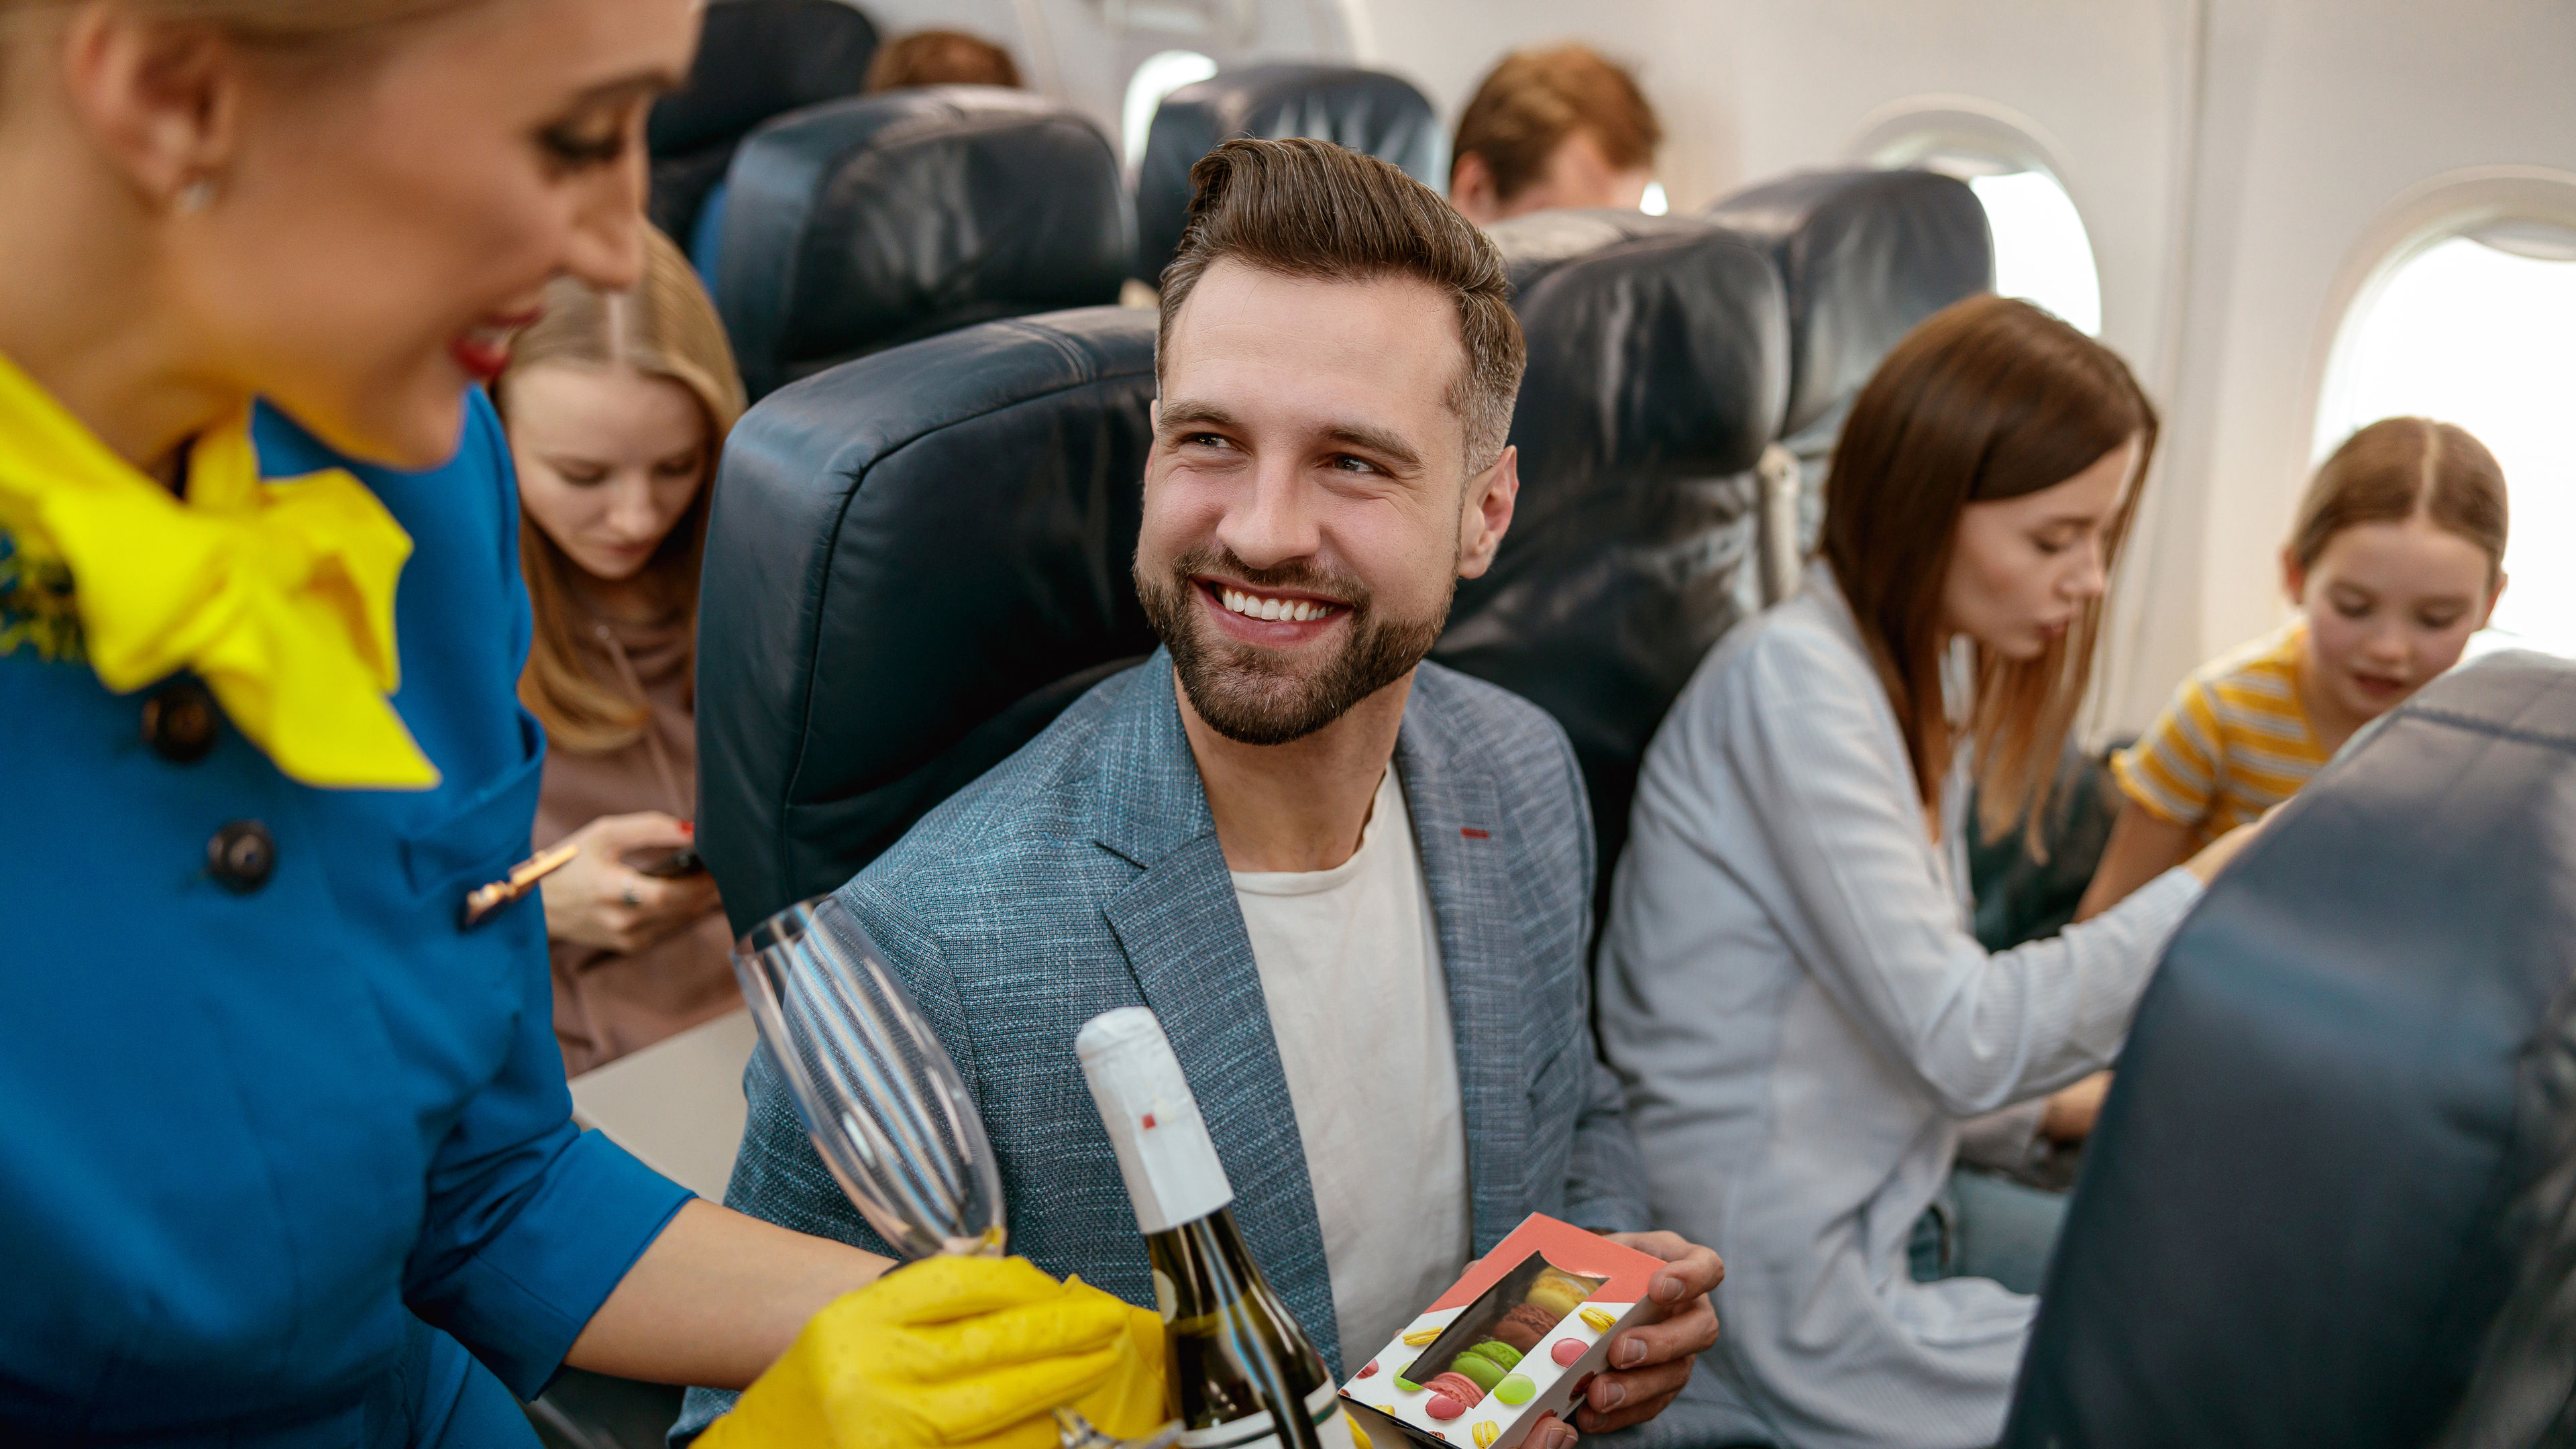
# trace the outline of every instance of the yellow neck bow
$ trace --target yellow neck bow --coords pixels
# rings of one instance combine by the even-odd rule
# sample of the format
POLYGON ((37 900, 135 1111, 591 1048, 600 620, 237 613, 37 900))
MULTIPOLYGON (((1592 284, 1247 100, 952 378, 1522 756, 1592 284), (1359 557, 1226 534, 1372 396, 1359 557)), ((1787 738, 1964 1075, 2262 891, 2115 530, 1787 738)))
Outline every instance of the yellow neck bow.
POLYGON ((109 690, 129 693, 185 667, 199 673, 235 725, 291 778, 320 787, 423 789, 440 778, 388 700, 400 679, 393 620, 394 587, 412 541, 377 498, 345 470, 333 469, 287 480, 261 480, 247 410, 192 446, 185 503, 121 458, 6 358, 0 358, 0 530, 10 534, 22 566, 67 568, 86 658, 109 690))

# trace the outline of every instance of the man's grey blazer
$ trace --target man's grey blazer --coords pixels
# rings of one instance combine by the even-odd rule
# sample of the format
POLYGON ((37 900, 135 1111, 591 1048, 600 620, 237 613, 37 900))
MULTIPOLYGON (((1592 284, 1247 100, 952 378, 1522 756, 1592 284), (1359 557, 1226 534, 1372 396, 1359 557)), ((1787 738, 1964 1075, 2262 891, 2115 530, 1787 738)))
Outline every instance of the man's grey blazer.
MULTIPOLYGON (((1234 1214, 1272 1284, 1333 1365, 1378 1345, 1341 1345, 1303 1149, 1240 909, 1178 711, 1171 660, 1164 651, 1094 688, 1019 752, 938 808, 840 891, 919 1003, 964 1075, 1002 1167, 1012 1249, 1055 1275, 1073 1273, 1139 1305, 1152 1303, 1148 1261, 1111 1147, 1073 1052, 1076 1030, 1098 1012, 1141 1003, 1157 1012, 1193 1087, 1236 1195, 1234 1214)), ((1590 1027, 1586 951, 1596 861, 1586 801, 1569 742, 1550 716, 1513 694, 1428 663, 1418 669, 1395 751, 1436 925, 1454 1027, 1468 1154, 1474 1252, 1482 1254, 1534 1210, 1607 1232, 1645 1227, 1642 1175, 1615 1081, 1598 1060, 1590 1027)), ((758 1053, 745 1079, 750 1113, 727 1204, 793 1228, 886 1252, 822 1166, 777 1075, 758 1053)), ((698 1394, 688 1421, 703 1422, 715 1396, 698 1394)))

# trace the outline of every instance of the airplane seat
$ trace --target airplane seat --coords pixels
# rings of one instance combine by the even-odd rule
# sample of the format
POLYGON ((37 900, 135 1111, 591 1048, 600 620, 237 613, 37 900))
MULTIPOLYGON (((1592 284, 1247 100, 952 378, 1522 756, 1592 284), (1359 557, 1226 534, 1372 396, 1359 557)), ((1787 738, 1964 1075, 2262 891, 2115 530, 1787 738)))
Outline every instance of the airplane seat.
POLYGON ((1618 243, 1647 237, 1702 232, 1715 225, 1702 218, 1685 215, 1651 215, 1631 209, 1605 208, 1559 208, 1530 212, 1498 222, 1484 229, 1503 256, 1515 300, 1526 295, 1539 279, 1567 261, 1618 243))
POLYGON ((1447 185, 1447 135, 1431 102, 1411 84, 1392 75, 1355 68, 1304 63, 1278 63, 1229 70, 1169 93, 1154 114, 1136 182, 1135 202, 1138 236, 1134 275, 1155 284, 1179 248, 1192 192, 1190 170, 1203 155, 1228 139, 1314 137, 1388 160, 1445 196, 1447 185))
POLYGON ((1827 452, 1851 401, 1897 341, 1935 311, 1992 287, 1993 248, 1983 206, 1963 181, 1930 171, 1871 169, 1798 173, 1748 188, 1713 203, 1701 217, 1767 248, 1782 276, 1790 307, 1791 385, 1779 430, 1783 440, 1827 452))
POLYGON ((859 358, 779 391, 749 410, 728 440, 708 532, 699 625, 700 842, 738 932, 790 903, 838 887, 933 807, 1027 741, 1088 688, 1157 647, 1130 580, 1150 431, 1156 313, 1103 306, 986 323, 859 358))
POLYGON ((1794 588, 1800 563, 1813 548, 1821 526, 1823 477, 1849 405, 1897 341, 1941 307, 1992 288, 1992 241, 1982 205, 1963 181, 1929 171, 1865 169, 1799 173, 1753 186, 1715 202, 1700 215, 1766 248, 1782 276, 1790 307, 1791 387, 1777 431, 1797 470, 1777 469, 1766 501, 1765 574, 1774 599, 1794 588))
POLYGON ((2510 1446, 2576 1443, 2576 829, 2576 663, 2506 653, 2441 677, 2360 736, 2295 798, 2211 889, 2173 941, 2140 1007, 2064 1223, 2004 1439, 2014 1449, 2106 1449, 2187 1443, 2297 1446, 2510 1446))
POLYGON ((1522 481, 1514 521, 1488 574, 1460 584, 1450 623, 1431 657, 1517 692, 1546 708, 1568 732, 1585 777, 1599 847, 1597 904, 1605 902, 1643 752, 1672 701, 1718 636, 1748 612, 1757 487, 1751 470, 1771 441, 1788 389, 1787 305, 1778 276, 1762 251, 1719 229, 1676 225, 1558 263, 1514 299, 1528 343, 1529 363, 1511 426, 1522 481))
POLYGON ((856 356, 977 322, 1115 301, 1127 269, 1132 229, 1116 151, 1092 120, 1060 102, 1014 88, 958 85, 907 89, 810 108, 767 122, 744 141, 728 174, 716 299, 752 398, 856 356))
POLYGON ((686 85, 654 104, 646 127, 651 173, 648 218, 667 235, 686 245, 696 233, 711 192, 718 188, 743 137, 762 122, 785 112, 859 93, 880 37, 865 14, 842 0, 719 0, 707 7, 701 41, 686 85))

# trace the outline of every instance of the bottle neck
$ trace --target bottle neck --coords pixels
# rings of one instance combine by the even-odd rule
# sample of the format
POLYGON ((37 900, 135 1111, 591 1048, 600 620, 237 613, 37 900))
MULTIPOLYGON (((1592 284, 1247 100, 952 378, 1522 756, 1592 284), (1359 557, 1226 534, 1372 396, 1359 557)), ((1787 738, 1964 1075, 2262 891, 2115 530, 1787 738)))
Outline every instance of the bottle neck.
MULTIPOLYGON (((1257 1262, 1252 1258, 1228 1206, 1146 1238, 1154 1272, 1167 1280, 1177 1303, 1196 1306, 1203 1311, 1250 1297, 1267 1298, 1271 1295, 1257 1262)), ((1158 1301, 1166 1290, 1157 1283, 1158 1301)))

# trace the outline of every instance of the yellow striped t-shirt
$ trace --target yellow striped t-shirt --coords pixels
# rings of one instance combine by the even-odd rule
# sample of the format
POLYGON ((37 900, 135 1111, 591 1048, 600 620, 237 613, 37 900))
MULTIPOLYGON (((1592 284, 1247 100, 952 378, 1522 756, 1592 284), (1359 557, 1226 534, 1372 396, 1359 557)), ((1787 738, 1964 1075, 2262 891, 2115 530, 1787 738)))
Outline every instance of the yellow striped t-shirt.
POLYGON ((2197 670, 2135 745, 2115 756, 2112 767, 2125 794, 2161 820, 2192 827, 2191 848, 2195 849, 2292 795, 2327 761, 2300 703, 2295 678, 2306 631, 2303 619, 2227 654, 2197 670))

